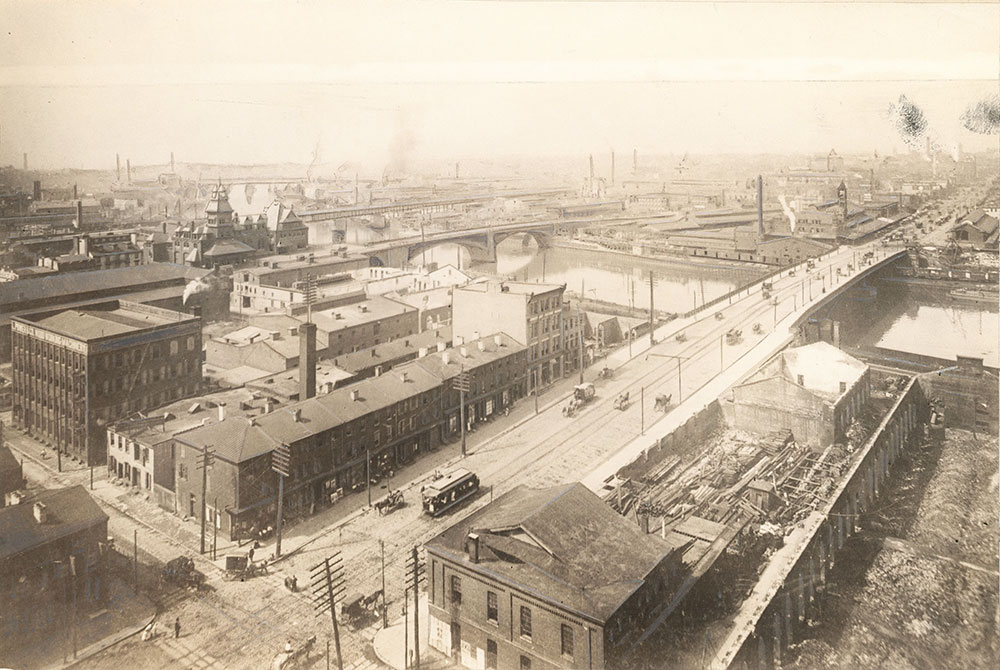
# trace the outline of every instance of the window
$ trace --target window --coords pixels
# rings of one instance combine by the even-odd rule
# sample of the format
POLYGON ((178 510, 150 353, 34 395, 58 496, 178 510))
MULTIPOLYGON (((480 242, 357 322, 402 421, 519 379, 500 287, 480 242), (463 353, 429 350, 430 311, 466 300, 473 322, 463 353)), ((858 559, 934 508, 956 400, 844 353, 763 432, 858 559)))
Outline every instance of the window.
POLYGON ((520 634, 521 636, 530 640, 532 636, 531 610, 525 606, 520 606, 520 634))
POLYGON ((170 347, 170 355, 177 355, 179 348, 179 344, 177 340, 172 340, 169 345, 170 347))
POLYGON ((487 602, 486 615, 487 621, 498 625, 498 601, 497 594, 491 591, 487 591, 487 602))
POLYGON ((562 623, 561 628, 561 654, 566 657, 572 658, 574 653, 574 633, 572 628, 568 625, 562 623))
POLYGON ((456 604, 460 604, 462 599, 461 588, 461 578, 457 576, 451 576, 451 601, 456 604))
POLYGON ((520 670, 531 670, 531 659, 523 655, 520 658, 520 670))
POLYGON ((486 665, 485 663, 486 670, 497 670, 497 644, 495 640, 487 638, 486 651, 486 665))

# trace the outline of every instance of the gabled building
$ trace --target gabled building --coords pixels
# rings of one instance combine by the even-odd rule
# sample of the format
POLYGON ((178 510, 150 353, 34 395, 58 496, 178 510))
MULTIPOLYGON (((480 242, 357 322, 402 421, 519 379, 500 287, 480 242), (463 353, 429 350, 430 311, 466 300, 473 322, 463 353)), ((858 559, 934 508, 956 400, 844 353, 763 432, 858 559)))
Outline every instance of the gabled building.
POLYGON ((821 449, 843 439, 852 421, 870 397, 870 376, 868 366, 826 342, 815 343, 785 350, 770 360, 746 381, 733 388, 734 428, 763 434, 780 429, 791 430, 797 442, 821 449))
POLYGON ((978 209, 960 218, 952 231, 953 239, 961 246, 976 249, 997 248, 998 236, 998 219, 988 214, 982 209, 978 209))
POLYGON ((214 190, 205 210, 206 220, 182 223, 173 230, 173 263, 213 268, 223 265, 235 265, 243 263, 259 253, 264 253, 273 249, 266 221, 247 218, 242 221, 229 205, 227 189, 220 184, 214 190))
POLYGON ((433 538, 425 545, 429 610, 429 644, 467 668, 538 670, 555 668, 608 669, 621 668, 633 642, 656 623, 657 617, 666 610, 680 581, 681 553, 687 542, 646 534, 632 521, 622 517, 584 486, 576 482, 544 489, 515 488, 433 538))
POLYGON ((291 207, 286 208, 282 203, 275 201, 266 211, 267 228, 272 237, 272 242, 271 246, 274 253, 293 253, 308 246, 308 228, 298 216, 291 207))

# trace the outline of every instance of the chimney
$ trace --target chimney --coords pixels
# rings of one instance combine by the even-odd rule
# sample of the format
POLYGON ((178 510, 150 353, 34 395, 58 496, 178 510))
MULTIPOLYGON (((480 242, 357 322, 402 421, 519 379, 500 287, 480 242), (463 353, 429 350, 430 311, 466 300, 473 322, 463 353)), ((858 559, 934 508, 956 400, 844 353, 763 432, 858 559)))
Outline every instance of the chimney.
POLYGON ((294 408, 292 411, 293 418, 296 423, 301 422, 301 408, 294 408))
POLYGON ((222 423, 225 419, 225 409, 224 405, 220 404, 217 406, 218 414, 218 421, 222 423))
POLYGON ((131 168, 130 159, 126 159, 127 178, 127 182, 131 184, 131 168))
POLYGON ((478 344, 478 348, 480 352, 484 352, 485 350, 485 345, 484 341, 480 340, 479 340, 477 344, 478 344))
POLYGON ((845 381, 841 381, 840 383, 839 381, 839 392, 842 393, 846 392, 847 388, 847 384, 845 381))
POLYGON ((447 347, 446 343, 442 341, 443 342, 438 342, 436 345, 436 351, 439 352, 444 352, 447 347))
POLYGON ((334 386, 333 382, 328 381, 323 383, 322 389, 324 394, 332 393, 334 386))
POLYGON ((376 358, 377 356, 375 347, 374 346, 371 350, 371 356, 372 358, 376 358))
POLYGON ((480 339, 480 332, 477 330, 476 329, 473 333, 473 340, 477 340, 480 339))
POLYGON ((496 346, 499 347, 503 346, 502 342, 502 338, 500 334, 495 334, 493 339, 496 346))
POLYGON ((407 371, 402 371, 400 374, 400 378, 401 382, 406 383, 410 382, 407 371))
POLYGON ((383 370, 383 366, 381 365, 377 365, 374 370, 374 376, 377 377, 381 376, 383 370))
POLYGON ((120 156, 117 152, 116 155, 116 181, 120 181, 120 156))
POLYGON ((73 200, 77 200, 78 198, 78 185, 74 183, 73 188, 73 197, 72 195, 73 200))
POLYGON ((797 375, 797 384, 801 386, 804 386, 804 376, 800 374, 801 375, 797 375))
POLYGON ((174 152, 170 151, 170 167, 171 173, 175 173, 174 152))
POLYGON ((265 398, 265 413, 271 413, 274 409, 275 404, 275 400, 270 397, 265 398))
POLYGON ((41 180, 33 180, 33 201, 37 202, 41 201, 42 197, 41 184, 41 180))
POLYGON ((426 356, 428 352, 428 348, 426 347, 422 347, 418 349, 418 358, 422 358, 426 356))
POLYGON ((33 505, 33 514, 35 519, 38 524, 45 524, 48 520, 47 506, 41 502, 35 502, 33 505))
POLYGON ((23 170, 26 171, 28 170, 28 154, 24 152, 23 157, 23 170))
POLYGON ((479 562, 479 534, 471 532, 467 535, 465 547, 468 559, 471 563, 476 564, 479 562))
POLYGON ((637 149, 633 149, 633 174, 637 173, 637 149))
POLYGON ((460 350, 461 355, 464 359, 468 357, 468 351, 466 346, 462 346, 460 350))
POLYGON ((446 351, 442 353, 442 361, 444 365, 446 365, 450 364, 450 352, 446 351))
POLYGON ((459 164, 457 161, 455 164, 455 178, 457 181, 460 177, 459 164))
POLYGON ((456 335, 455 338, 457 344, 459 345, 463 345, 465 344, 465 340, 464 336, 460 335, 456 335))
POLYGON ((76 227, 81 228, 83 227, 83 216, 82 201, 77 199, 76 206, 76 214, 77 212, 76 221, 76 227))
POLYGON ((316 324, 309 322, 304 322, 298 327, 299 343, 299 399, 303 400, 314 397, 316 393, 316 367, 317 363, 316 344, 316 324))
POLYGON ((762 176, 758 174, 756 185, 757 207, 757 237, 759 241, 763 239, 764 234, 763 217, 763 207, 762 184, 762 176))
POLYGON ((360 397, 360 393, 359 390, 355 389, 350 392, 350 397, 352 401, 358 401, 360 397))

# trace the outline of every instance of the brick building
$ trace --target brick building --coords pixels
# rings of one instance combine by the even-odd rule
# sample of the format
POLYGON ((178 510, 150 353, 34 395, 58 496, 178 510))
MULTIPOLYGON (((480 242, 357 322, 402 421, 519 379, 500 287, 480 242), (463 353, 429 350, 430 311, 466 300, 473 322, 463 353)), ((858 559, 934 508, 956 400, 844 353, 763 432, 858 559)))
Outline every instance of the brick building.
POLYGON ((734 427, 761 434, 783 428, 791 430, 797 442, 821 449, 843 439, 852 421, 871 396, 869 366, 825 342, 818 342, 804 346, 785 350, 765 364, 745 382, 733 388, 734 427))
POLYGON ((101 548, 107 541, 107 516, 90 497, 82 485, 68 488, 44 491, 16 505, 0 508, 0 649, 14 649, 23 645, 52 643, 52 632, 68 629, 71 624, 70 614, 75 604, 77 620, 82 619, 106 597, 104 553, 101 548))
POLYGON ((631 643, 652 626, 668 605, 680 581, 680 554, 686 543, 643 533, 635 523, 620 516, 582 485, 577 482, 544 489, 516 488, 441 533, 425 545, 430 618, 429 644, 467 668, 538 670, 557 668, 601 669, 621 667, 631 643))
POLYGON ((179 513, 200 516, 201 480, 195 476, 198 456, 206 446, 213 448, 216 461, 209 473, 207 502, 225 511, 219 528, 234 538, 245 537, 275 525, 277 476, 271 469, 271 452, 280 444, 290 445, 293 473, 285 482, 284 514, 291 519, 307 515, 311 510, 331 504, 348 493, 365 490, 368 466, 374 478, 412 461, 455 437, 460 430, 458 393, 451 390, 451 380, 464 367, 475 390, 468 399, 469 412, 483 419, 523 393, 526 359, 524 349, 510 338, 501 334, 499 342, 493 337, 466 345, 465 357, 460 350, 434 351, 375 376, 258 416, 235 417, 175 434, 175 484, 179 513))
POLYGON ((35 312, 12 319, 13 402, 12 413, 15 425, 59 450, 94 466, 106 460, 106 425, 133 412, 145 410, 196 393, 201 382, 201 319, 190 315, 131 302, 112 300, 72 309, 35 312))
POLYGON ((468 341, 478 339, 481 333, 505 332, 528 349, 529 372, 527 389, 532 390, 535 386, 544 387, 562 377, 575 366, 576 359, 566 348, 568 341, 565 330, 563 296, 566 285, 539 284, 515 282, 487 281, 453 288, 452 318, 453 338, 468 341))
POLYGON ((394 340, 411 336, 420 331, 419 310, 415 308, 382 296, 376 296, 361 302, 313 311, 313 321, 321 331, 328 333, 327 343, 320 343, 321 348, 325 344, 328 356, 334 357, 394 340))

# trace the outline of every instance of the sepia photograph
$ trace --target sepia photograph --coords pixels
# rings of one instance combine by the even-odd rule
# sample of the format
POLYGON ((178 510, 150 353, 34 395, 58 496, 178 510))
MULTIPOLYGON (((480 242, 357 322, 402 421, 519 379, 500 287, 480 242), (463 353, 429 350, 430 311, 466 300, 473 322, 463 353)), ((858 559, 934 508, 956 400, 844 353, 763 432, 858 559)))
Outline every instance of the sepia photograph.
POLYGON ((0 670, 987 670, 1000 665, 1000 3, 963 1, 771 0, 674 1, 348 0, 4 0, 0 11, 0 670))

